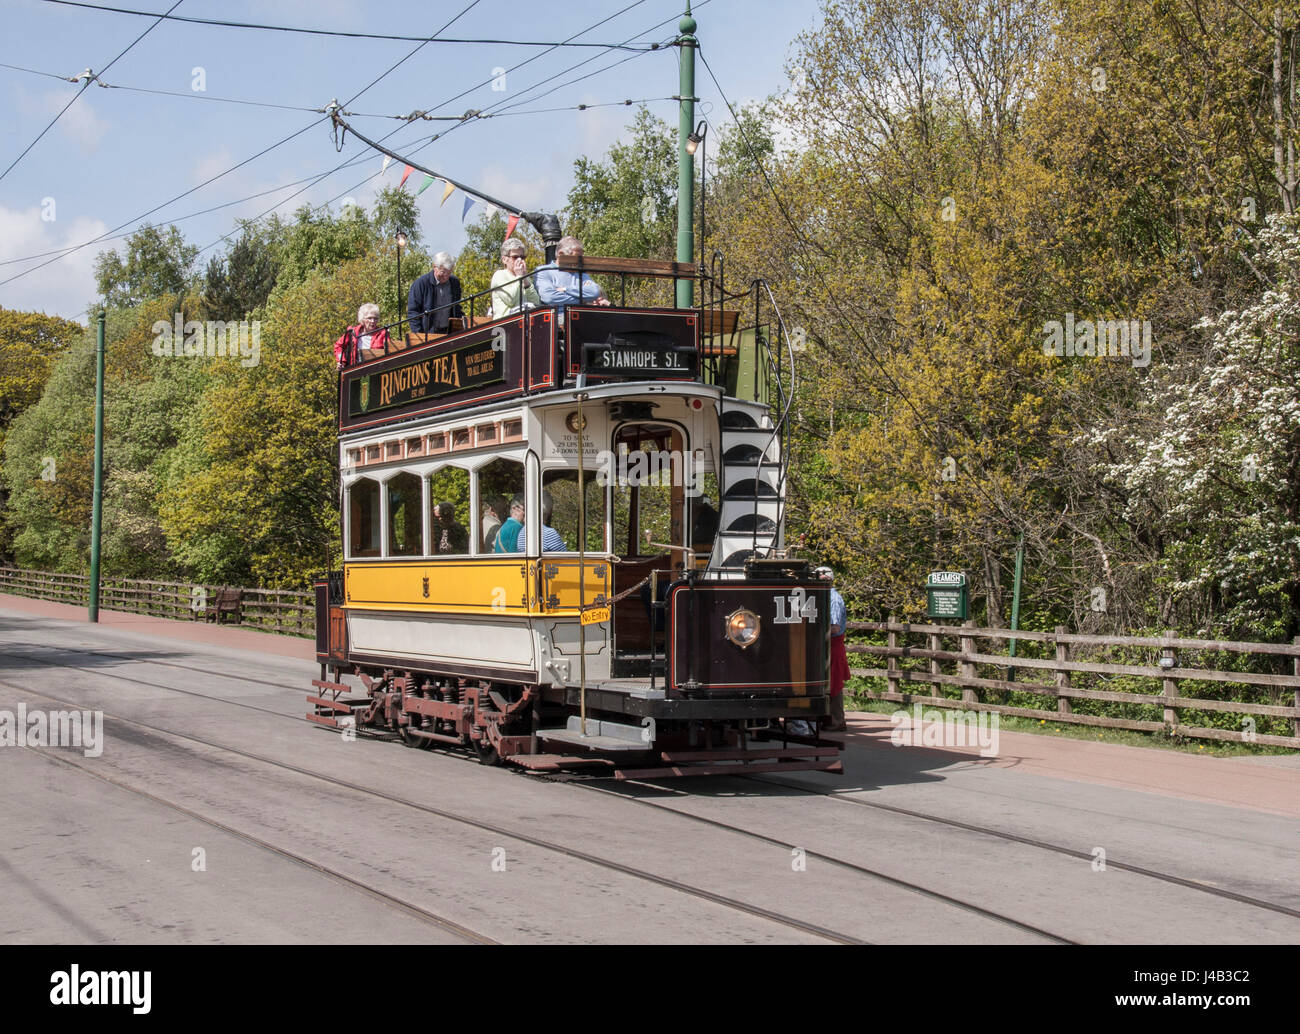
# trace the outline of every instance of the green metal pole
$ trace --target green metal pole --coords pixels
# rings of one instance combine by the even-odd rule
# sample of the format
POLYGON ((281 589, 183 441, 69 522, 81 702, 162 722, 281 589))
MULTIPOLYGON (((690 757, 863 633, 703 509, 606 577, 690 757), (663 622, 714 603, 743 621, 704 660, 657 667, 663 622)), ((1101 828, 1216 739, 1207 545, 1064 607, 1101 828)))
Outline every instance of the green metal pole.
MULTIPOLYGON (((680 68, 679 101, 679 165, 677 262, 694 265, 694 156, 687 151, 688 137, 694 132, 695 98, 695 52, 698 44, 694 33, 698 24, 692 16, 688 0, 686 11, 679 24, 680 68)), ((691 308, 694 304, 692 279, 678 279, 676 283, 676 304, 678 308, 691 308)))
POLYGON ((98 621, 100 582, 100 556, 102 497, 104 403, 104 365, 105 311, 101 309, 97 318, 96 375, 95 432, 94 480, 92 513, 89 621, 93 623, 98 621))
MULTIPOLYGON (((1012 631, 1018 630, 1020 597, 1021 592, 1024 551, 1024 536, 1022 532, 1018 542, 1014 574, 1012 611, 1010 625, 1012 631)), ((1013 638, 1010 642, 1009 653, 1011 657, 1016 657, 1018 640, 1013 638)), ((1008 667, 1008 681, 1014 681, 1016 668, 1008 667)))

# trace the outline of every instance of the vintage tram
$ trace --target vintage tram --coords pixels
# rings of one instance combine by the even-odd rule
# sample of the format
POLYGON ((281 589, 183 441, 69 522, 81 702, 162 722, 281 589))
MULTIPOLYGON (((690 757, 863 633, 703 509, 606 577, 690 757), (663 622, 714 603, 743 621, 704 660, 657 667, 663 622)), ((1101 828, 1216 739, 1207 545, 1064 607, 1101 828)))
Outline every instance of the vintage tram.
POLYGON ((338 413, 343 568, 316 582, 316 653, 321 666, 308 717, 323 726, 400 738, 413 747, 465 747, 485 763, 510 763, 535 772, 582 770, 624 778, 800 769, 840 772, 839 743, 818 737, 818 719, 827 714, 829 586, 785 549, 785 417, 791 397, 794 355, 761 282, 729 295, 717 277, 678 263, 564 256, 559 266, 610 279, 696 277, 705 302, 694 308, 581 305, 532 309, 435 337, 409 335, 387 354, 342 371, 338 413), (524 514, 516 552, 503 552, 497 530, 480 520, 486 503, 505 521, 508 500, 522 502, 524 514))

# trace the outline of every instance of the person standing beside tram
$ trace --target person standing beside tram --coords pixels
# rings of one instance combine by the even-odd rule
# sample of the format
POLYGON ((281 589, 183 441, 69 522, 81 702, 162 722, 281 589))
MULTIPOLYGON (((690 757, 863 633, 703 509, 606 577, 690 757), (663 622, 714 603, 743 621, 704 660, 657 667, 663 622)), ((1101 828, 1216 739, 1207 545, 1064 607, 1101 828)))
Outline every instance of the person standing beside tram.
MULTIPOLYGON (((847 608, 843 597, 832 585, 830 589, 830 613, 829 617, 830 655, 829 690, 831 713, 824 728, 828 731, 846 731, 843 691, 850 672, 845 643, 845 635, 847 623, 847 608)), ((831 567, 823 566, 816 569, 815 574, 823 580, 832 581, 834 576, 831 567)))
POLYGON ((464 316, 460 303, 462 295, 460 280, 453 275, 454 260, 446 251, 435 254, 431 271, 415 280, 408 293, 408 314, 411 333, 435 333, 444 334, 449 331, 451 318, 464 320, 464 316))

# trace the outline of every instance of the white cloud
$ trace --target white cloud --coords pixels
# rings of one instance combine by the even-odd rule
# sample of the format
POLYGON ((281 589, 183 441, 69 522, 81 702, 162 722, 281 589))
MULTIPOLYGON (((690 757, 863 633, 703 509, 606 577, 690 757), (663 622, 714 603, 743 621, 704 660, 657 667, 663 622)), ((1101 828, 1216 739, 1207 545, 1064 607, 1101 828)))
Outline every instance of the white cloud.
MULTIPOLYGON (((83 157, 95 153, 110 126, 99 114, 90 96, 82 96, 62 115, 52 132, 73 144, 83 157)), ((35 96, 22 89, 18 93, 18 108, 23 115, 44 123, 59 113, 74 95, 70 90, 52 89, 35 96)), ((86 90, 87 95, 98 88, 93 85, 86 90)))
MULTIPOLYGON (((93 271, 94 260, 98 252, 113 245, 107 244, 85 248, 0 287, 0 304, 9 309, 43 312, 85 322, 82 310, 97 294, 93 271)), ((0 205, 0 262, 79 244, 104 233, 108 227, 100 220, 81 217, 66 221, 43 221, 41 206, 18 209, 0 205)), ((52 257, 24 263, 0 264, 0 281, 5 280, 52 257)))

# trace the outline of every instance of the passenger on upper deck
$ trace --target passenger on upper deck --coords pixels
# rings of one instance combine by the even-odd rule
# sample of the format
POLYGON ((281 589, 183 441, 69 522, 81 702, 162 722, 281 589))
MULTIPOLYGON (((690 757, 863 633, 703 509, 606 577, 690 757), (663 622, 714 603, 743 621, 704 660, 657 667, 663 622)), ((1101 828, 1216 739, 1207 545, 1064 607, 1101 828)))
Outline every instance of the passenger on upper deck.
POLYGON ((530 279, 525 278, 526 270, 525 245, 517 238, 511 237, 506 239, 501 248, 502 268, 494 273, 491 280, 492 296, 492 318, 496 319, 519 312, 521 308, 521 292, 523 308, 532 308, 541 304, 537 291, 530 279))
POLYGON ((370 357, 361 355, 363 349, 382 355, 386 350, 388 343, 388 329, 379 329, 379 307, 373 303, 366 303, 359 308, 357 316, 358 325, 348 327, 334 344, 334 352, 337 368, 342 369, 370 357))
POLYGON ((448 252, 439 252, 434 257, 431 271, 415 280, 408 295, 408 312, 411 333, 448 333, 450 318, 464 319, 460 303, 462 295, 460 280, 452 275, 454 261, 448 252))
MULTIPOLYGON (((565 306, 579 303, 606 306, 611 305, 597 283, 589 277, 581 276, 577 273, 558 269, 558 263, 549 263, 538 268, 533 274, 541 304, 556 306, 562 314, 565 306)), ((557 244, 557 261, 560 256, 582 256, 583 250, 581 242, 575 237, 565 236, 557 244)))
MULTIPOLYGON (((542 511, 541 548, 543 552, 550 551, 567 551, 568 548, 562 537, 550 524, 553 513, 553 501, 549 492, 543 491, 542 496, 542 511)), ((520 528, 514 552, 521 553, 526 551, 526 528, 520 528)))

